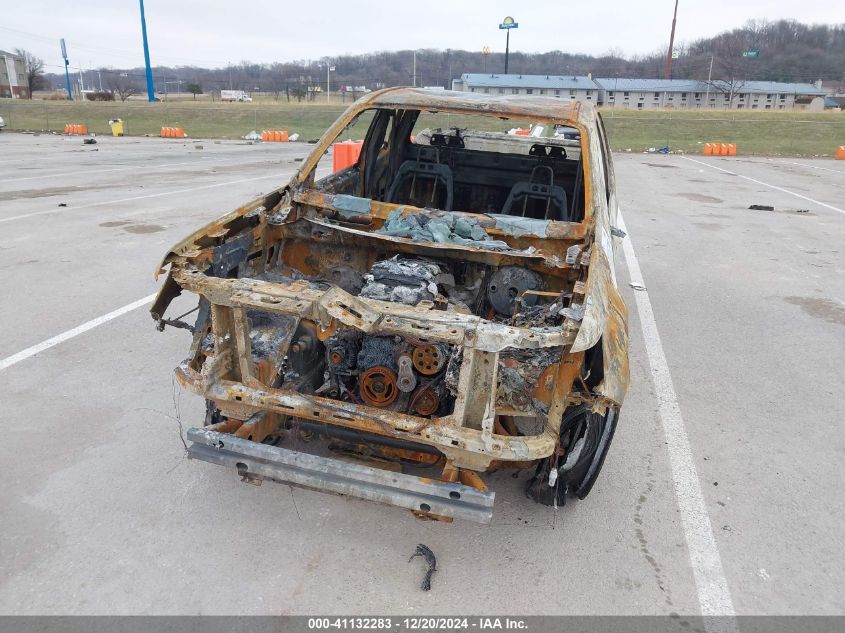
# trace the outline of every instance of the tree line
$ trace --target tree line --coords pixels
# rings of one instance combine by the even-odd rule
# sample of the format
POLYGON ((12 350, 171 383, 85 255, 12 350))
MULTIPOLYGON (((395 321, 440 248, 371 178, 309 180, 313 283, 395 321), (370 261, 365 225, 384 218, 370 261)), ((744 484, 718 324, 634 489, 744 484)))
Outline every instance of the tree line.
MULTIPOLYGON (((374 88, 398 85, 436 86, 450 87, 451 80, 465 73, 503 73, 504 53, 484 53, 454 49, 423 49, 378 52, 329 58, 260 64, 246 61, 223 68, 207 68, 188 66, 152 68, 157 92, 219 93, 222 88, 274 94, 278 98, 301 100, 314 96, 326 88, 326 65, 335 66, 330 79, 333 92, 344 86, 374 88)), ((751 80, 791 82, 812 82, 819 79, 845 82, 845 25, 810 25, 791 20, 749 21, 742 27, 676 46, 677 58, 673 60, 672 78, 707 80, 712 68, 712 78, 733 84, 751 80)), ((662 78, 667 54, 666 49, 626 58, 619 50, 612 49, 599 56, 564 52, 558 50, 541 53, 510 52, 509 69, 510 74, 561 75, 591 75, 595 77, 662 78)), ((119 69, 101 67, 99 77, 104 89, 123 99, 144 90, 144 68, 119 69)), ((43 74, 43 63, 35 76, 34 86, 63 87, 64 77, 58 74, 43 74)))

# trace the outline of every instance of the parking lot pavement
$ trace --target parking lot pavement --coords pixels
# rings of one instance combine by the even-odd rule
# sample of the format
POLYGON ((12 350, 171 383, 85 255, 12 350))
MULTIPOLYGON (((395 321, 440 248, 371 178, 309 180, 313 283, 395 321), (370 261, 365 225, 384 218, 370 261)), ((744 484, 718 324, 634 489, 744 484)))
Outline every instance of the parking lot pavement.
MULTIPOLYGON (((199 423, 203 407, 198 399, 174 390, 172 369, 186 353, 188 334, 174 329, 158 334, 144 308, 130 311, 0 371, 0 418, 6 430, 0 460, 6 467, 0 490, 4 537, 0 543, 0 613, 260 614, 347 613, 696 614, 709 592, 698 584, 676 494, 677 467, 671 460, 626 264, 620 253, 617 274, 630 310, 632 384, 611 453, 590 498, 555 511, 529 502, 521 492, 526 475, 494 474, 487 481, 498 492, 493 525, 423 522, 401 510, 274 484, 248 486, 222 468, 186 461, 178 429, 199 423), (431 593, 419 591, 420 569, 407 561, 417 543, 427 543, 439 558, 431 593)), ((738 613, 833 613, 842 611, 841 585, 842 439, 832 431, 843 410, 836 352, 843 347, 842 215, 820 206, 803 215, 786 210, 779 192, 678 157, 618 156, 619 193, 670 369, 731 597, 738 613), (776 205, 775 212, 748 211, 750 202, 776 205)), ((4 158, 19 154, 0 190, 0 269, 5 280, 0 308, 0 360, 150 294, 155 263, 172 243, 206 221, 287 180, 309 147, 302 144, 251 146, 146 139, 102 139, 97 155, 74 155, 70 166, 58 157, 78 148, 56 138, 3 134, 4 158), (46 196, 18 192, 75 187, 46 196), (206 189, 197 188, 240 178, 243 182, 206 189), (2 221, 57 208, 60 212, 2 221)), ((820 201, 835 199, 836 183, 810 186, 820 201)), ((712 163, 754 177, 767 166, 712 163)))
POLYGON ((3 134, 4 157, 21 152, 21 162, 5 165, 0 183, 0 269, 6 282, 0 307, 2 323, 15 323, 27 314, 25 327, 9 328, 0 340, 0 358, 153 292, 157 288, 152 275, 163 253, 180 238, 242 203, 287 182, 305 151, 303 145, 283 144, 248 145, 244 142, 177 141, 166 139, 101 139, 92 154, 78 137, 38 136, 3 134), (48 292, 32 291, 36 279, 40 288, 48 292))
POLYGON ((618 156, 617 160, 618 188, 662 336, 734 603, 739 613, 841 613, 845 604, 838 588, 843 580, 841 518, 844 498, 841 462, 845 443, 836 423, 843 415, 842 351, 845 347, 845 257, 845 217, 827 206, 841 206, 845 175, 824 170, 842 168, 833 161, 801 161, 805 166, 792 165, 787 160, 694 158, 698 163, 678 157, 618 156), (750 210, 752 204, 773 206, 775 211, 750 210), (795 193, 817 200, 820 204, 794 197, 795 193))

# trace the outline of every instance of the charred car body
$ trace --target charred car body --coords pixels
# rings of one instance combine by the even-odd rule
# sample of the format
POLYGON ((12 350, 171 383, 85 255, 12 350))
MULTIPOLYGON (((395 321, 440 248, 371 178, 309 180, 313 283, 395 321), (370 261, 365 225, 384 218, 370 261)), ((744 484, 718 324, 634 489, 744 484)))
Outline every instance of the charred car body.
POLYGON ((540 503, 562 505, 567 495, 586 497, 595 481, 611 442, 628 382, 626 309, 616 288, 611 231, 617 213, 612 166, 600 118, 590 105, 547 98, 504 97, 393 87, 358 100, 324 135, 289 184, 228 214, 185 239, 166 255, 159 270, 167 276, 151 311, 160 328, 174 324, 194 332, 189 358, 176 369, 178 384, 207 400, 205 426, 188 430, 191 457, 235 468, 246 481, 269 479, 396 505, 437 517, 490 521, 494 496, 478 474, 504 468, 531 468, 526 494, 540 503), (318 180, 318 164, 347 126, 363 118, 368 123, 359 159, 352 165, 318 180), (502 121, 523 120, 578 130, 578 138, 514 137, 493 130, 510 126, 502 121), (185 290, 200 296, 195 324, 164 316, 170 302, 185 290), (447 117, 445 127, 424 126, 435 116, 447 117))

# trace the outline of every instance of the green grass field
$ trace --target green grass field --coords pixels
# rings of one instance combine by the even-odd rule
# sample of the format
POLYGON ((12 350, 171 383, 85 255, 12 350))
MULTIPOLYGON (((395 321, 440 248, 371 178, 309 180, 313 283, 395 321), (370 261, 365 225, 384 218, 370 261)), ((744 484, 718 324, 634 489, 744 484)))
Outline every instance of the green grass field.
MULTIPOLYGON (((0 113, 10 130, 62 131, 66 123, 84 123, 92 133, 109 134, 108 120, 115 118, 124 119, 128 135, 158 135, 162 126, 184 127, 191 138, 239 138, 252 130, 281 129, 299 133, 301 140, 316 139, 343 111, 348 104, 301 104, 267 100, 251 103, 217 103, 184 101, 153 103, 138 101, 107 103, 50 101, 23 101, 1 100, 0 113)), ((814 113, 795 111, 638 111, 603 109, 603 113, 612 149, 639 151, 668 144, 673 151, 700 152, 704 142, 736 142, 740 154, 809 156, 834 154, 836 146, 845 144, 845 112, 814 113)), ((513 126, 498 120, 479 117, 485 129, 504 129, 513 126)))

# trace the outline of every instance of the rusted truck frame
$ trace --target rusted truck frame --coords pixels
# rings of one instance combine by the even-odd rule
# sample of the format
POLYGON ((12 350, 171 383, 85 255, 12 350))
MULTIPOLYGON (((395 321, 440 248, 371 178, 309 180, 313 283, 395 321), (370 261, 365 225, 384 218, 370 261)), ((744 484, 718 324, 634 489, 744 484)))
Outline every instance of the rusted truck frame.
MULTIPOLYGON (((569 491, 583 498, 590 490, 609 446, 628 383, 626 308, 616 288, 611 228, 617 213, 611 160, 598 116, 590 105, 539 98, 509 98, 398 88, 371 93, 353 104, 321 138, 290 183, 210 223, 170 249, 158 268, 167 277, 150 312, 159 325, 186 325, 195 333, 190 357, 175 370, 180 385, 210 403, 206 427, 189 429, 190 456, 235 468, 247 480, 270 479, 401 506, 422 514, 489 522, 495 497, 477 474, 495 469, 547 463, 543 484, 551 487, 568 455, 561 442, 561 424, 570 410, 602 420, 598 446, 582 480, 569 491), (506 217, 463 210, 448 213, 482 228, 487 238, 508 244, 506 249, 489 249, 482 240, 476 244, 435 243, 384 233, 385 224, 397 216, 442 217, 443 211, 339 193, 344 171, 315 183, 316 165, 347 125, 365 110, 444 112, 530 120, 547 125, 564 125, 580 130, 584 208, 578 222, 506 217), (566 294, 568 305, 581 309, 555 326, 517 324, 436 305, 436 300, 409 305, 357 295, 334 284, 313 284, 333 257, 364 273, 385 255, 461 261, 495 270, 513 266, 543 275, 551 292, 533 294, 566 294), (302 386, 307 368, 298 374, 255 359, 254 315, 260 313, 285 325, 273 341, 281 365, 309 353, 342 331, 365 337, 393 337, 411 350, 452 350, 458 379, 452 406, 447 413, 421 415, 382 404, 375 392, 366 403, 350 393, 343 399, 302 386), (371 440, 404 459, 436 466, 434 475, 423 476, 307 453, 290 440, 304 429, 324 429, 332 438, 354 433, 352 445, 371 440), (546 413, 540 429, 530 434, 518 432, 512 420, 527 413, 503 400, 500 373, 520 364, 509 356, 516 352, 539 355, 560 349, 559 361, 547 363, 532 393, 533 406, 546 413), (193 327, 164 317, 168 305, 184 289, 201 297, 200 314, 193 327), (600 365, 601 381, 589 386, 585 357, 600 365), (270 272, 283 269, 312 274, 300 279, 274 279, 270 272)), ((356 168, 363 174, 371 157, 364 152, 356 168)), ((368 384, 384 389, 393 378, 368 384)))

